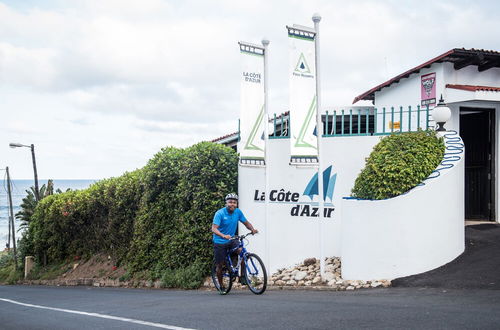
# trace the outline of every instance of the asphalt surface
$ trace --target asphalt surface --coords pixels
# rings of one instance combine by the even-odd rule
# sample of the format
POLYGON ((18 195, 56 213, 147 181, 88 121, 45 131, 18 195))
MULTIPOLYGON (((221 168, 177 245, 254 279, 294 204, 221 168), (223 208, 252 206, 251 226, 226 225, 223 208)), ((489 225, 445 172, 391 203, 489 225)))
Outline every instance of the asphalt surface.
POLYGON ((498 329, 500 324, 500 291, 475 289, 463 290, 446 290, 430 288, 394 288, 336 292, 332 291, 269 291, 259 296, 247 291, 232 291, 229 295, 221 296, 212 291, 191 291, 72 287, 18 286, 0 286, 0 329, 152 329, 161 325, 200 329, 414 329, 498 329), (73 314, 77 311, 157 323, 153 327, 124 320, 104 319, 95 315, 73 314), (40 309, 40 306, 64 309, 69 311, 40 309), (16 304, 11 301, 34 305, 26 306, 16 304))
POLYGON ((79 287, 13 286, 0 286, 0 329, 143 329, 162 328, 173 329, 177 327, 197 329, 405 329, 500 329, 500 226, 491 224, 466 227, 466 248, 463 254, 448 264, 429 272, 394 280, 394 288, 353 291, 267 291, 264 295, 256 296, 247 290, 241 291, 233 290, 228 296, 221 296, 212 291, 190 291, 79 287))
POLYGON ((465 249, 464 253, 451 262, 441 267, 425 273, 401 278, 392 281, 393 287, 429 287, 451 289, 487 289, 500 290, 500 226, 497 224, 481 224, 465 227, 465 249))

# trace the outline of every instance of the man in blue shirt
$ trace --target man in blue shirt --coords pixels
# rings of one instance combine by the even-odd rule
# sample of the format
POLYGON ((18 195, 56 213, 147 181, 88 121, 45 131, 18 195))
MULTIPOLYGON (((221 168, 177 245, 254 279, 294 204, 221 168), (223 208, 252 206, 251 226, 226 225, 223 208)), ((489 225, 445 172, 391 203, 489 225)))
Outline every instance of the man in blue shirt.
MULTIPOLYGON (((230 249, 234 248, 238 246, 238 240, 230 240, 235 234, 237 229, 238 221, 244 224, 246 228, 254 234, 258 232, 246 218, 241 210, 237 208, 238 200, 238 195, 231 193, 225 197, 226 206, 220 209, 215 213, 212 226, 214 249, 215 261, 217 265, 217 277, 220 284, 222 283, 222 268, 230 249)), ((240 277, 240 282, 244 272, 244 266, 242 260, 241 269, 242 274, 240 277)))

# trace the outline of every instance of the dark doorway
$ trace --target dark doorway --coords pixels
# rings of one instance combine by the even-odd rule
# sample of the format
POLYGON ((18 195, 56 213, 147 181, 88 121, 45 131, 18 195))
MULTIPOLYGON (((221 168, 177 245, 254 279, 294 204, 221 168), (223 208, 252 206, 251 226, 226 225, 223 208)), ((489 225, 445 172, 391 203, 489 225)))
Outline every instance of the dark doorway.
POLYGON ((494 190, 495 170, 494 158, 495 116, 494 109, 487 109, 460 107, 460 134, 465 144, 465 220, 472 220, 495 221, 495 216, 494 190))

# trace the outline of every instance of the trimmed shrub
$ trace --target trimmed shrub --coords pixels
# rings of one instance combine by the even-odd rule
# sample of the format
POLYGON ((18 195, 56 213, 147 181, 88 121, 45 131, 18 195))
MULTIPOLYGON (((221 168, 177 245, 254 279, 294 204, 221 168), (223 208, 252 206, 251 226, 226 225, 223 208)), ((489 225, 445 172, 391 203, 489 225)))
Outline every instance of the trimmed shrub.
POLYGON ((206 142, 202 142, 185 149, 166 147, 153 157, 144 168, 117 177, 99 181, 84 190, 71 191, 46 197, 37 206, 23 238, 23 255, 34 255, 40 264, 53 264, 62 262, 67 258, 78 256, 85 258, 100 252, 111 254, 120 263, 125 263, 132 274, 149 274, 156 279, 161 277, 168 268, 175 273, 177 286, 185 288, 195 287, 200 284, 203 276, 208 273, 212 258, 211 234, 210 229, 213 215, 224 203, 224 195, 237 190, 237 170, 238 158, 235 151, 222 145, 206 142))
POLYGON ((204 266, 204 262, 195 261, 194 263, 184 268, 170 269, 165 270, 161 279, 161 283, 162 287, 171 288, 195 289, 200 287, 205 275, 204 266))
POLYGON ((100 181, 83 190, 70 191, 63 193, 49 196, 40 201, 36 208, 28 229, 23 238, 27 247, 25 254, 32 254, 36 256, 38 262, 58 262, 70 256, 90 256, 101 251, 105 251, 120 260, 128 254, 136 216, 142 196, 142 187, 140 183, 140 169, 118 177, 100 181))
POLYGON ((133 242, 129 259, 131 269, 135 272, 151 268, 157 274, 166 269, 186 268, 196 260, 203 266, 204 272, 208 272, 212 260, 211 235, 210 228, 214 213, 221 207, 226 193, 237 189, 237 155, 231 148, 208 142, 202 142, 183 150, 172 148, 164 149, 152 159, 144 169, 144 177, 146 197, 136 222, 133 242))
POLYGON ((403 194, 416 186, 420 183, 432 173, 443 159, 444 151, 445 148, 443 139, 437 137, 434 131, 423 131, 395 134, 382 138, 380 142, 376 145, 366 161, 365 167, 358 176, 352 190, 352 196, 363 199, 385 199, 394 197, 403 194))

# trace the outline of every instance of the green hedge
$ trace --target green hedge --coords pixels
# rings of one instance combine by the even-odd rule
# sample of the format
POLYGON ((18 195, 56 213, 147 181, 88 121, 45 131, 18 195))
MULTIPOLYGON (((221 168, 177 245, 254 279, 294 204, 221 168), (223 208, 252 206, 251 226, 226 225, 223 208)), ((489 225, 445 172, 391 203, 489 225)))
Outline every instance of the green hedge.
POLYGON ((69 256, 89 256, 97 252, 106 251, 121 260, 128 252, 133 231, 134 220, 139 208, 142 192, 142 186, 140 182, 140 169, 118 177, 100 181, 83 190, 77 190, 49 196, 41 200, 37 206, 28 230, 25 236, 33 248, 33 252, 40 262, 48 259, 49 262, 60 261, 69 256))
POLYGON ((423 131, 395 134, 382 138, 380 142, 376 145, 366 161, 365 167, 356 179, 352 192, 352 196, 363 199, 382 199, 391 198, 402 194, 413 188, 420 183, 432 173, 443 159, 444 151, 445 148, 443 139, 437 137, 435 131, 423 131))
POLYGON ((152 270, 155 278, 160 277, 160 270, 183 268, 188 266, 197 260, 208 267, 212 256, 210 227, 214 212, 223 205, 224 195, 230 191, 236 191, 237 175, 237 154, 230 148, 215 144, 204 142, 183 150, 174 148, 166 148, 152 159, 143 170, 145 187, 145 200, 135 226, 134 239, 128 260, 133 271, 152 270))
POLYGON ((28 253, 34 254, 39 262, 46 260, 50 263, 60 262, 66 258, 76 256, 87 257, 99 252, 109 253, 122 263, 126 263, 132 272, 149 271, 152 278, 160 278, 165 271, 188 269, 193 264, 202 265, 207 271, 212 257, 210 225, 215 211, 223 205, 224 194, 237 190, 237 154, 231 148, 208 142, 202 142, 185 149, 166 147, 153 157, 144 168, 113 178, 100 181, 83 190, 71 191, 46 197, 38 205, 23 240, 28 253))

